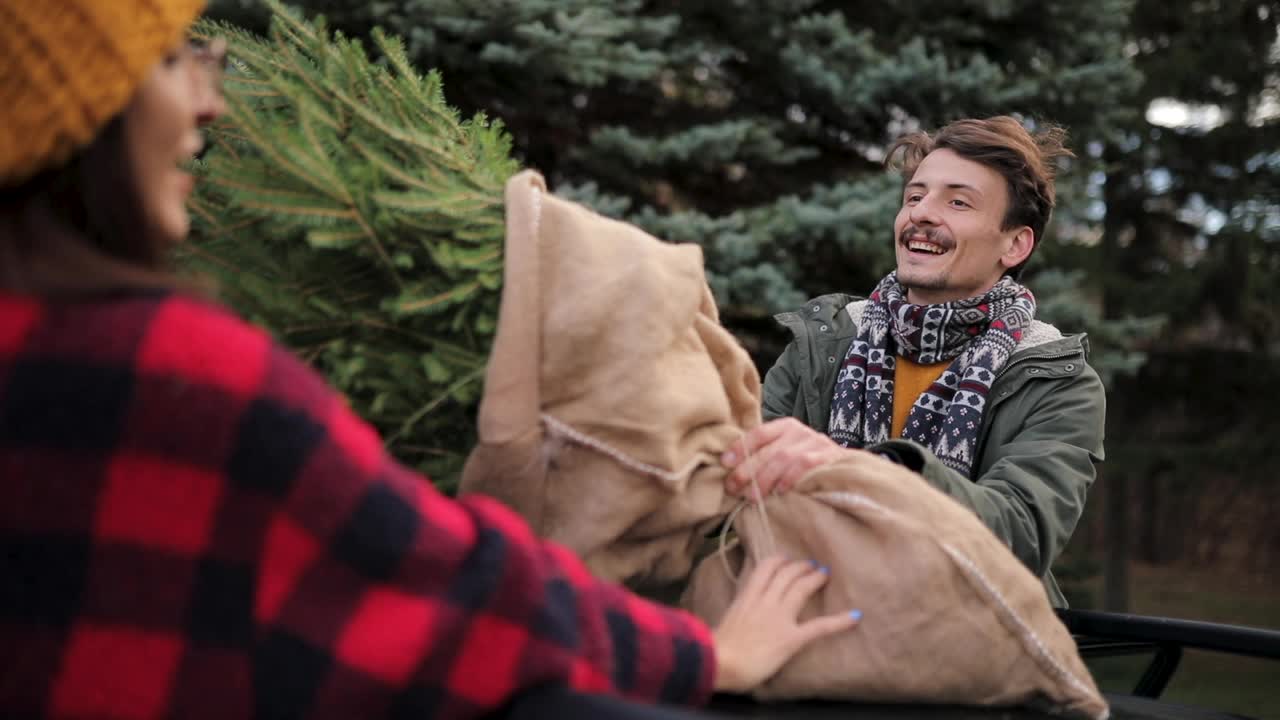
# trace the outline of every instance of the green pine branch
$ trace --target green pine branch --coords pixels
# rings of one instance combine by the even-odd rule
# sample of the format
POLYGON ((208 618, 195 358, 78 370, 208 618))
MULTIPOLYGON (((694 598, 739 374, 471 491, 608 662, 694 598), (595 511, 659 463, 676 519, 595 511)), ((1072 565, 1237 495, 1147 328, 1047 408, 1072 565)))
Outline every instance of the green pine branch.
POLYGON ((472 442, 473 415, 496 318, 502 271, 502 186, 517 169, 503 126, 479 114, 467 120, 446 103, 439 73, 419 74, 410 63, 401 40, 378 31, 371 36, 377 61, 371 60, 360 42, 327 30, 323 19, 309 20, 274 0, 268 0, 272 20, 266 36, 256 36, 226 24, 201 21, 196 34, 226 38, 229 44, 228 113, 209 130, 210 153, 199 167, 201 181, 193 201, 193 242, 182 258, 187 268, 216 278, 226 300, 298 351, 348 397, 356 411, 380 429, 392 453, 450 484, 472 442))

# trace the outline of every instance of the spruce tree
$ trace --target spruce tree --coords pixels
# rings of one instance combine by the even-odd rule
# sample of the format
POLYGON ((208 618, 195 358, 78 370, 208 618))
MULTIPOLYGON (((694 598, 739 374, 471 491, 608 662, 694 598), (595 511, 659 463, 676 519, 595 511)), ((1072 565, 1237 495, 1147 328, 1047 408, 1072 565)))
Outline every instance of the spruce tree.
POLYGON ((1280 1, 1228 0, 1213 3, 1138 1, 1125 45, 1145 78, 1132 103, 1145 109, 1154 102, 1173 112, 1202 113, 1203 118, 1167 119, 1138 113, 1119 126, 1105 149, 1108 161, 1105 188, 1108 227, 1094 277, 1105 292, 1108 312, 1117 314, 1154 304, 1168 309, 1171 322, 1159 345, 1173 350, 1197 342, 1188 336, 1210 336, 1217 346, 1264 352, 1274 347, 1280 324, 1280 118, 1280 1))
POLYGON ((360 41, 333 34, 274 3, 268 37, 257 37, 227 24, 201 23, 198 33, 228 38, 232 65, 226 83, 229 113, 208 132, 212 147, 201 170, 200 191, 193 197, 193 240, 184 257, 188 267, 215 278, 225 299, 297 351, 344 392, 358 414, 374 422, 397 457, 445 480, 452 477, 473 441, 473 416, 496 315, 501 280, 502 186, 516 168, 506 131, 480 114, 466 121, 445 103, 439 73, 421 74, 409 64, 399 41, 375 30, 370 36, 381 62, 371 62, 360 41))

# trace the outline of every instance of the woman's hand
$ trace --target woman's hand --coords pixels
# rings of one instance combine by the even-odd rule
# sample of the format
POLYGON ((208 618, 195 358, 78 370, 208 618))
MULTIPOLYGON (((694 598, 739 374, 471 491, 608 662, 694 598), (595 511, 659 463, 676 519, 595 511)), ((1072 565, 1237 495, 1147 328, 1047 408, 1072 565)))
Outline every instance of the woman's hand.
POLYGON ((762 496, 785 492, 793 487, 811 470, 839 459, 848 453, 857 451, 842 447, 825 434, 816 431, 794 418, 781 418, 761 424, 747 433, 720 457, 722 464, 733 471, 725 479, 727 493, 754 499, 749 489, 752 478, 757 482, 762 496))
POLYGON ((721 622, 713 631, 717 660, 715 687, 717 691, 740 693, 748 691, 773 676, 781 666, 809 643, 819 638, 854 627, 862 617, 858 610, 798 622, 797 616, 807 601, 828 579, 828 571, 810 562, 790 561, 776 555, 766 559, 744 580, 721 622))

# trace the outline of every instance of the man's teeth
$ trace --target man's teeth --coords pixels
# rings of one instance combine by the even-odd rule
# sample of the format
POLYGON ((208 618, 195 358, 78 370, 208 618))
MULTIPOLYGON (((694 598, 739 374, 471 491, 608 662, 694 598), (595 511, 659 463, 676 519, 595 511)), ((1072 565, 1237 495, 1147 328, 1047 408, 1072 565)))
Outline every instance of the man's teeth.
POLYGON ((935 254, 942 254, 946 251, 940 246, 932 243, 921 241, 909 241, 908 246, 909 250, 929 252, 935 254))

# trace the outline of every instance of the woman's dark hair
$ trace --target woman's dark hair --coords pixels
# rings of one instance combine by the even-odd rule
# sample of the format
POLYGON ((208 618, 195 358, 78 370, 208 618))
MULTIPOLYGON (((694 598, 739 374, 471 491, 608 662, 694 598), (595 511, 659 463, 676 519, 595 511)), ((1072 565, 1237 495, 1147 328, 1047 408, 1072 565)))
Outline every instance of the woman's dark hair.
POLYGON ((141 198, 124 140, 124 122, 122 113, 109 122, 91 143, 64 165, 37 174, 16 187, 0 188, 0 289, 28 293, 52 295, 102 290, 147 287, 171 287, 179 283, 169 270, 170 243, 147 230, 141 198))

